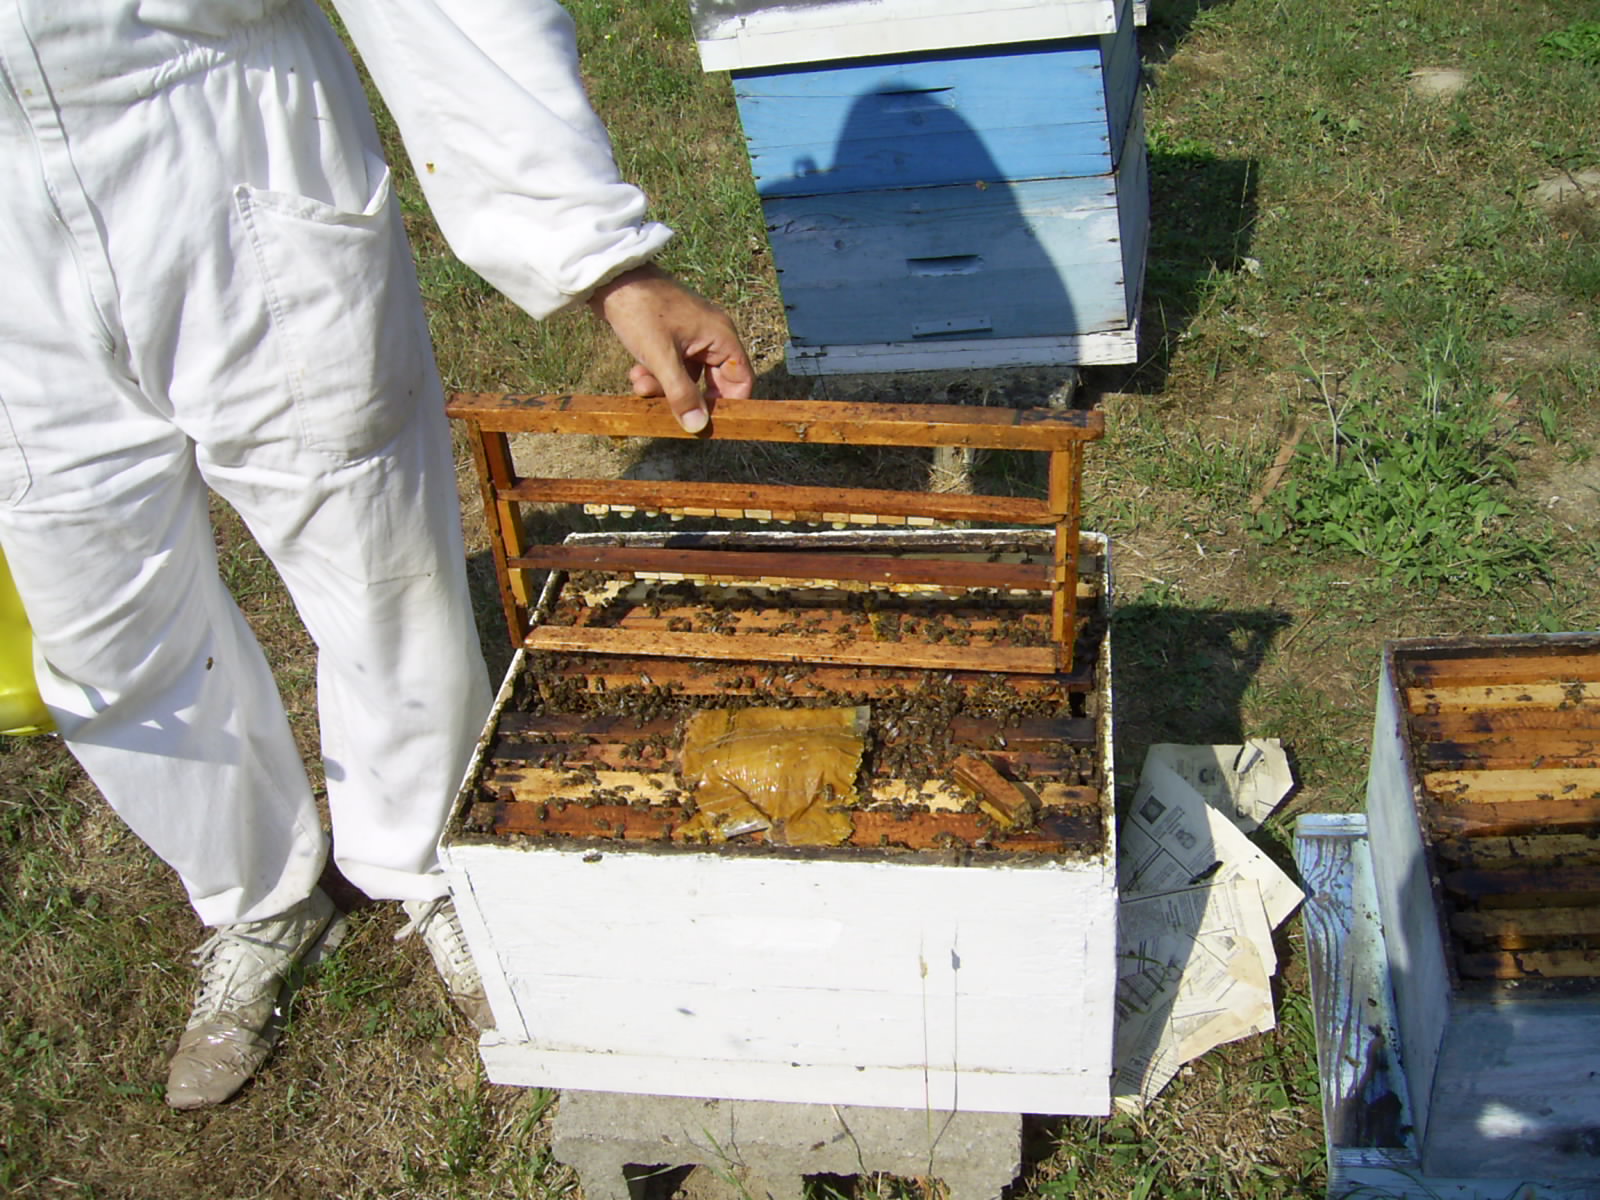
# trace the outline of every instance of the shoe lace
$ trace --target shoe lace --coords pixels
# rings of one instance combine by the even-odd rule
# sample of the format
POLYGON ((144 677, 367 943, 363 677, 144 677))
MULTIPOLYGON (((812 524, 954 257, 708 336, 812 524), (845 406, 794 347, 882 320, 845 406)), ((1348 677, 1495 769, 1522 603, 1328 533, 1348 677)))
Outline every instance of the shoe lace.
POLYGON ((397 942, 414 935, 421 935, 437 961, 442 960, 452 976, 476 975, 476 965, 466 944, 464 932, 447 896, 440 896, 409 912, 410 920, 394 935, 397 942))
POLYGON ((218 929, 193 951, 192 962, 200 973, 194 1008, 195 1015, 211 1015, 221 1010, 233 994, 236 980, 249 961, 254 948, 249 940, 218 929))

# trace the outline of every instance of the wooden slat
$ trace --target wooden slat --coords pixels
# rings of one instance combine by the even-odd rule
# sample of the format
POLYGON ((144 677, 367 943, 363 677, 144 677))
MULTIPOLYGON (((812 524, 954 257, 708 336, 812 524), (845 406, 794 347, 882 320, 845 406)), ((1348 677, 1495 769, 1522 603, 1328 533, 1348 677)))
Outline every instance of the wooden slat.
POLYGON ((1481 837, 1437 840, 1434 849, 1442 862, 1458 865, 1474 865, 1488 867, 1504 864, 1514 865, 1542 862, 1558 865, 1600 865, 1600 837, 1583 834, 1546 834, 1509 837, 1481 837))
POLYGON ((549 803, 578 801, 588 797, 602 797, 618 803, 663 805, 680 802, 684 795, 670 767, 664 764, 651 770, 647 765, 633 771, 587 765, 558 768, 530 766, 499 760, 484 769, 479 782, 491 792, 509 791, 519 802, 549 803))
POLYGON ((1000 641, 1002 645, 1022 643, 1012 635, 1018 627, 1033 634, 1040 643, 1047 634, 1044 614, 1021 612, 999 619, 966 609, 943 611, 910 611, 854 612, 812 607, 741 609, 678 605, 656 609, 645 605, 597 607, 581 612, 575 624, 639 630, 690 631, 695 626, 706 632, 746 634, 804 632, 811 635, 844 634, 867 641, 910 642, 946 640, 929 636, 929 628, 945 631, 951 640, 968 643, 1000 641))
POLYGON ((1541 865, 1527 868, 1475 869, 1470 868, 1444 872, 1440 881, 1449 893, 1486 904, 1510 897, 1531 901, 1536 898, 1557 904, 1557 898, 1590 896, 1600 900, 1600 874, 1590 868, 1541 865))
POLYGON ((564 544, 530 547, 509 562, 511 566, 576 571, 686 573, 806 582, 817 579, 846 580, 881 584, 906 583, 965 589, 1048 589, 1051 571, 1046 565, 997 563, 856 555, 662 549, 564 544))
POLYGON ((485 431, 473 426, 470 440, 475 460, 502 604, 512 645, 519 642, 529 627, 530 595, 525 574, 508 570, 509 559, 522 553, 528 544, 521 513, 515 504, 499 500, 496 493, 509 485, 516 475, 507 439, 504 434, 485 431))
POLYGON ((1600 907, 1578 907, 1520 910, 1503 910, 1453 913, 1449 924, 1457 934, 1474 941, 1486 942, 1503 949, 1537 948, 1558 940, 1600 938, 1600 907))
POLYGON ((1600 950, 1531 950, 1460 954, 1457 960, 1458 971, 1464 978, 1505 980, 1530 978, 1541 979, 1587 978, 1600 976, 1600 950))
MULTIPOLYGON (((676 737, 664 746, 661 741, 557 740, 501 737, 494 742, 491 761, 484 767, 485 772, 517 772, 540 768, 545 764, 559 762, 566 773, 585 765, 604 771, 671 771, 676 763, 676 737)), ((982 749, 984 756, 1026 779, 1047 779, 1077 773, 1077 766, 1069 754, 1039 750, 982 749)), ((887 777, 890 769, 879 760, 874 777, 887 777)), ((879 742, 886 749, 903 747, 902 741, 879 742)))
POLYGON ((1543 684, 1415 688, 1404 689, 1409 711, 1416 713, 1441 712, 1471 712, 1480 710, 1581 709, 1592 714, 1600 713, 1600 689, 1590 691, 1582 684, 1541 683, 1543 684))
POLYGON ((700 436, 722 439, 798 443, 907 446, 964 446, 976 448, 1045 451, 1103 436, 1104 418, 1100 411, 996 408, 953 405, 880 404, 800 400, 712 400, 710 426, 703 435, 686 434, 663 402, 630 396, 457 393, 451 396, 446 413, 492 431, 595 434, 616 437, 690 438, 700 436))
POLYGON ((1600 685, 1600 653, 1576 654, 1553 654, 1520 653, 1492 656, 1444 657, 1406 661, 1401 669, 1405 683, 1410 687, 1514 686, 1582 681, 1600 685))
POLYGON ((485 769, 518 769, 518 764, 551 762, 558 759, 569 767, 585 762, 602 770, 624 770, 630 767, 670 771, 675 763, 675 750, 656 745, 595 741, 558 741, 531 739, 499 739, 494 744, 492 761, 485 769))
POLYGON ((1600 713, 1593 709, 1575 707, 1568 709, 1553 709, 1477 711, 1462 711, 1412 714, 1408 722, 1415 737, 1429 739, 1462 739, 1474 734, 1508 737, 1529 733, 1567 731, 1577 736, 1600 733, 1600 713))
MULTIPOLYGON (((676 752, 671 761, 640 762, 632 769, 615 757, 572 761, 561 767, 547 767, 502 754, 483 768, 478 783, 490 793, 506 796, 519 803, 624 803, 632 805, 674 806, 683 802, 684 793, 674 774, 676 752)), ((882 773, 860 780, 862 806, 921 807, 936 811, 957 812, 971 809, 972 795, 955 783, 940 778, 917 782, 882 773)), ((1041 805, 1076 808, 1087 802, 1082 784, 1040 778, 1013 786, 1014 806, 1036 815, 1041 805)), ((587 749, 604 753, 609 747, 600 746, 587 749)))
POLYGON ((1571 798, 1600 798, 1600 769, 1577 769, 1553 768, 1529 770, 1446 771, 1423 773, 1421 781, 1426 792, 1447 803, 1512 803, 1571 798))
POLYGON ((1001 673, 1054 674, 1057 668, 1054 647, 951 646, 946 644, 869 642, 858 639, 770 635, 671 633, 588 627, 540 626, 530 630, 523 644, 530 649, 612 655, 654 656, 685 659, 742 660, 803 664, 827 663, 932 670, 984 671, 1001 673))
POLYGON ((821 522, 831 514, 867 514, 1003 524, 1046 525, 1054 520, 1048 504, 1036 499, 955 493, 923 493, 874 489, 588 479, 525 478, 497 494, 503 499, 527 502, 600 504, 651 511, 703 510, 712 513, 751 510, 814 515, 821 522))
POLYGON ((950 723, 951 740, 958 744, 985 746, 993 738, 999 738, 1005 747, 1019 749, 1064 742, 1082 746, 1094 746, 1097 735, 1094 720, 1087 718, 1041 718, 1025 719, 1010 725, 971 718, 956 718, 950 723))
POLYGON ((1418 764, 1424 771, 1477 771, 1484 772, 1600 770, 1600 746, 1585 753, 1576 753, 1584 747, 1575 744, 1573 753, 1558 755, 1540 753, 1484 751, 1476 754, 1457 746, 1454 753, 1447 749, 1427 754, 1418 764))
MULTIPOLYGON (((674 717, 643 720, 634 717, 592 714, 542 713, 536 714, 508 711, 502 713, 496 728, 499 735, 561 739, 594 738, 609 740, 635 740, 676 735, 678 723, 674 717)), ((956 717, 949 724, 950 740, 955 744, 988 748, 996 738, 1008 749, 1021 750, 1056 744, 1093 745, 1096 737, 1095 723, 1089 718, 1029 718, 1010 724, 978 718, 956 717)))
POLYGON ((999 773, 989 758, 965 753, 956 757, 952 766, 952 775, 956 783, 974 795, 980 809, 1003 829, 1010 830, 1031 822, 1038 808, 1033 798, 999 773))
MULTIPOLYGON (((673 593, 656 598, 608 597, 593 591, 557 608, 555 620, 564 623, 574 608, 578 610, 574 623, 643 628, 670 622, 704 625, 710 620, 737 624, 742 630, 765 631, 802 624, 814 631, 852 627, 862 629, 889 621, 904 627, 940 623, 975 635, 1017 624, 1042 636, 1049 636, 1049 615, 1037 594, 996 596, 1005 607, 981 608, 962 595, 952 595, 930 584, 929 592, 900 591, 893 603, 879 607, 874 614, 842 607, 850 593, 839 589, 784 587, 785 605, 748 606, 720 605, 714 599, 701 603, 685 603, 673 593)), ((672 572, 685 578, 663 581, 650 578, 635 581, 635 587, 735 588, 752 594, 766 586, 743 581, 730 584, 709 584, 690 573, 672 572)), ((1076 591, 1080 600, 1098 598, 1099 590, 1091 581, 1081 581, 1076 591)))
POLYGON ((1427 741, 1420 744, 1417 754, 1419 768, 1423 770, 1478 770, 1600 769, 1600 733, 1575 736, 1572 730, 1529 730, 1516 733, 1468 734, 1451 741, 1427 741))
MULTIPOLYGON (((1049 556, 1054 534, 1043 528, 1017 528, 1000 531, 960 528, 906 531, 816 530, 748 529, 695 531, 672 526, 628 532, 583 534, 572 537, 573 544, 625 544, 654 548, 787 551, 795 550, 885 554, 908 550, 922 557, 969 556, 980 560, 996 553, 997 543, 1003 556, 1032 555, 1049 556), (864 542, 872 547, 863 551, 864 542)), ((1077 558, 1081 575, 1102 580, 1106 572, 1105 557, 1098 553, 1098 543, 1080 536, 1077 558)))
POLYGON ((1499 803, 1467 803, 1436 807, 1430 814, 1430 822, 1436 834, 1447 836, 1515 836, 1547 831, 1600 830, 1600 800, 1588 798, 1499 803))
MULTIPOLYGON (((620 656, 570 656, 539 669, 556 678, 582 680, 589 690, 611 690, 631 686, 664 687, 679 695, 716 697, 755 695, 833 698, 841 694, 870 696, 914 692, 929 680, 923 671, 878 667, 778 664, 748 660, 711 664, 659 658, 620 656)), ((1080 663, 1071 672, 1052 675, 1013 675, 1005 677, 1005 686, 1015 693, 1054 696, 1094 689, 1094 664, 1080 663)), ((951 686, 965 688, 992 685, 996 675, 986 670, 950 672, 941 678, 951 686)))
POLYGON ((1079 536, 1081 497, 1081 447, 1073 444, 1050 455, 1047 503, 1058 516, 1053 549, 1052 636, 1058 647, 1058 665, 1064 668, 1072 659, 1076 629, 1076 589, 1072 586, 1077 574, 1075 560, 1079 536))
POLYGON ((569 738, 634 739, 674 735, 677 729, 677 718, 659 718, 646 720, 626 715, 575 713, 531 713, 507 710, 502 712, 496 724, 496 732, 502 736, 569 738))
MULTIPOLYGON (((847 844, 863 848, 935 849, 982 845, 1008 852, 1052 853, 1097 850, 1103 837, 1096 794, 1090 789, 1080 789, 1083 803, 1078 811, 1049 811, 1033 828, 1008 835, 997 830, 993 822, 981 814, 960 812, 857 811, 851 814, 854 828, 847 844)), ((516 834, 614 840, 688 842, 680 829, 692 814, 682 805, 569 804, 528 802, 508 798, 497 805, 495 832, 501 835, 516 834)), ((764 833, 756 832, 736 838, 736 844, 759 846, 768 844, 764 833)))

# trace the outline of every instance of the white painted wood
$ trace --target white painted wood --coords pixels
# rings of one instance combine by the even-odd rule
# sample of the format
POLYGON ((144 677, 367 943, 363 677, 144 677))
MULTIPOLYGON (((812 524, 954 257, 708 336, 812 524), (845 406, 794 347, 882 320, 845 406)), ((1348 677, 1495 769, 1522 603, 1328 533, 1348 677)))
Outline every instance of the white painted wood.
POLYGON ((854 345, 796 346, 791 342, 786 345, 786 366, 793 375, 808 376, 906 371, 977 369, 1022 366, 1107 365, 1131 363, 1138 359, 1138 322, 1130 328, 1071 336, 999 339, 948 340, 925 343, 883 343, 854 345))
POLYGON ((1600 1186, 1590 1181, 1534 1179, 1521 1172, 1507 1177, 1463 1178, 1453 1170, 1448 1177, 1425 1175, 1419 1161, 1416 1139, 1404 1107, 1389 1111, 1381 1100, 1386 1088, 1403 1103, 1406 1059, 1395 1022, 1384 934, 1378 918, 1365 816, 1308 814, 1298 820, 1294 853, 1309 895, 1303 910, 1329 1158, 1327 1195, 1329 1199, 1390 1197, 1394 1200, 1596 1200, 1600 1186), (1381 1110, 1378 1119, 1360 1119, 1361 1110, 1371 1118, 1374 1106, 1381 1110), (1399 1140, 1399 1145, 1374 1145, 1376 1140, 1399 1140))
POLYGON ((807 3, 790 0, 690 0, 697 42, 705 71, 732 70, 987 45, 1100 36, 1118 29, 1118 0, 811 0, 807 3))
POLYGON ((1407 1076, 1415 1082, 1409 1101, 1418 1131, 1425 1137, 1429 1122, 1430 1096, 1451 995, 1451 981, 1445 955, 1445 943, 1424 853, 1415 804, 1412 766, 1402 698, 1396 692, 1392 645, 1386 648, 1379 682, 1367 790, 1367 814, 1372 842, 1375 886, 1397 1006, 1397 1022, 1407 1052, 1407 1076))
POLYGON ((495 947, 488 920, 473 884, 472 875, 462 862, 446 866, 447 882, 470 949, 484 983, 486 995, 498 1029, 505 1038, 526 1039, 528 1034, 512 991, 510 977, 495 947))
POLYGON ((843 1068, 851 1089, 831 1097, 750 1097, 861 1104, 908 1103, 902 1084, 889 1102, 878 1074, 919 1079, 924 1069, 1028 1077, 1065 1071, 1109 1081, 1116 902, 1111 867, 1104 855, 1087 863, 1012 868, 740 858, 704 852, 615 851, 594 855, 578 849, 457 847, 451 857, 469 875, 497 963, 504 969, 531 1055, 649 1059, 670 1046, 676 1059, 843 1068))
POLYGON ((1369 855, 1366 851, 1367 818, 1361 814, 1337 815, 1302 815, 1296 824, 1295 855, 1307 896, 1302 909, 1321 1080, 1324 1124, 1331 1157, 1338 1150, 1405 1150, 1411 1118, 1398 1064, 1399 1035, 1392 1018, 1394 1009, 1369 855))
MULTIPOLYGON (((1127 323, 1136 340, 1139 313, 1145 279, 1150 237, 1150 194, 1148 155, 1141 98, 1133 105, 1129 135, 1118 173, 1119 219, 1123 269, 1123 289, 1127 323)), ((1136 361, 1136 355, 1125 361, 1136 361)))
POLYGON ((1485 1176, 1537 1175, 1558 1179, 1600 1179, 1600 1002, 1594 996, 1569 998, 1544 994, 1517 994, 1494 988, 1457 996, 1450 1010, 1432 1089, 1430 1122, 1423 1145, 1422 1164, 1429 1171, 1465 1170, 1485 1176))
MULTIPOLYGON (((803 860, 651 846, 581 849, 555 842, 489 839, 451 832, 441 847, 474 957, 483 973, 499 1027, 481 1045, 492 1080, 513 1084, 791 1102, 1089 1115, 1109 1112, 1117 903, 1113 850, 1065 862, 978 866, 902 861, 803 860)), ((1109 634, 1101 643, 1099 706, 1104 779, 1111 779, 1109 634)), ((1084 533, 1085 553, 1102 563, 1102 606, 1110 606, 1109 544, 1103 534, 1084 533)), ((519 652, 497 703, 496 717, 524 663, 519 652)), ((897 542, 949 538, 944 531, 901 532, 897 542)), ((458 799, 457 819, 474 798, 468 785, 458 799)), ((1107 832, 1112 819, 1109 785, 1103 797, 1107 832)))
POLYGON ((860 1070, 842 1066, 724 1061, 664 1055, 652 1057, 550 1052, 528 1043, 502 1042, 487 1033, 479 1044, 489 1081, 509 1085, 715 1098, 952 1111, 1100 1116, 1109 1114, 1108 1082, 1097 1073, 1065 1071, 1020 1074, 912 1068, 860 1070))
POLYGON ((1474 1200, 1600 1200, 1600 1188, 1581 1181, 1536 1180, 1524 1178, 1484 1178, 1438 1177, 1424 1174, 1415 1158, 1405 1153, 1387 1150, 1340 1151, 1329 1164, 1328 1200, 1474 1200))

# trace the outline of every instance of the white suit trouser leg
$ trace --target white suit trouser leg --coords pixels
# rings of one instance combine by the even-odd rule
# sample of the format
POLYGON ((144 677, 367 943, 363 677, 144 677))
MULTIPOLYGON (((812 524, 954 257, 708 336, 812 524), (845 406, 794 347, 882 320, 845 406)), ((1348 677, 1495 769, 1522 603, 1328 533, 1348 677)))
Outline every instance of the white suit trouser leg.
POLYGON ((490 701, 465 582, 456 480, 439 388, 398 215, 353 72, 325 31, 296 7, 205 65, 126 105, 9 107, 0 122, 0 446, 0 537, 37 636, 41 689, 67 743, 128 825, 179 873, 202 920, 213 925, 276 915, 316 885, 327 842, 267 661, 219 577, 207 509, 207 484, 235 506, 279 571, 318 649, 318 703, 336 860, 348 878, 375 898, 425 899, 442 893, 436 839, 490 701))

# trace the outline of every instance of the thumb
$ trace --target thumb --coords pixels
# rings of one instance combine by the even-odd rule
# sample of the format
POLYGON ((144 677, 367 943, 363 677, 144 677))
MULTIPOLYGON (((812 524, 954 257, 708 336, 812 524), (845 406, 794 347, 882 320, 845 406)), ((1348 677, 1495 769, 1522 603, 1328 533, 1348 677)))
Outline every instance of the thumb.
POLYGON ((645 370, 653 377, 668 406, 687 433, 698 434, 709 425, 709 416, 699 386, 677 354, 669 349, 658 361, 645 364, 645 370))

